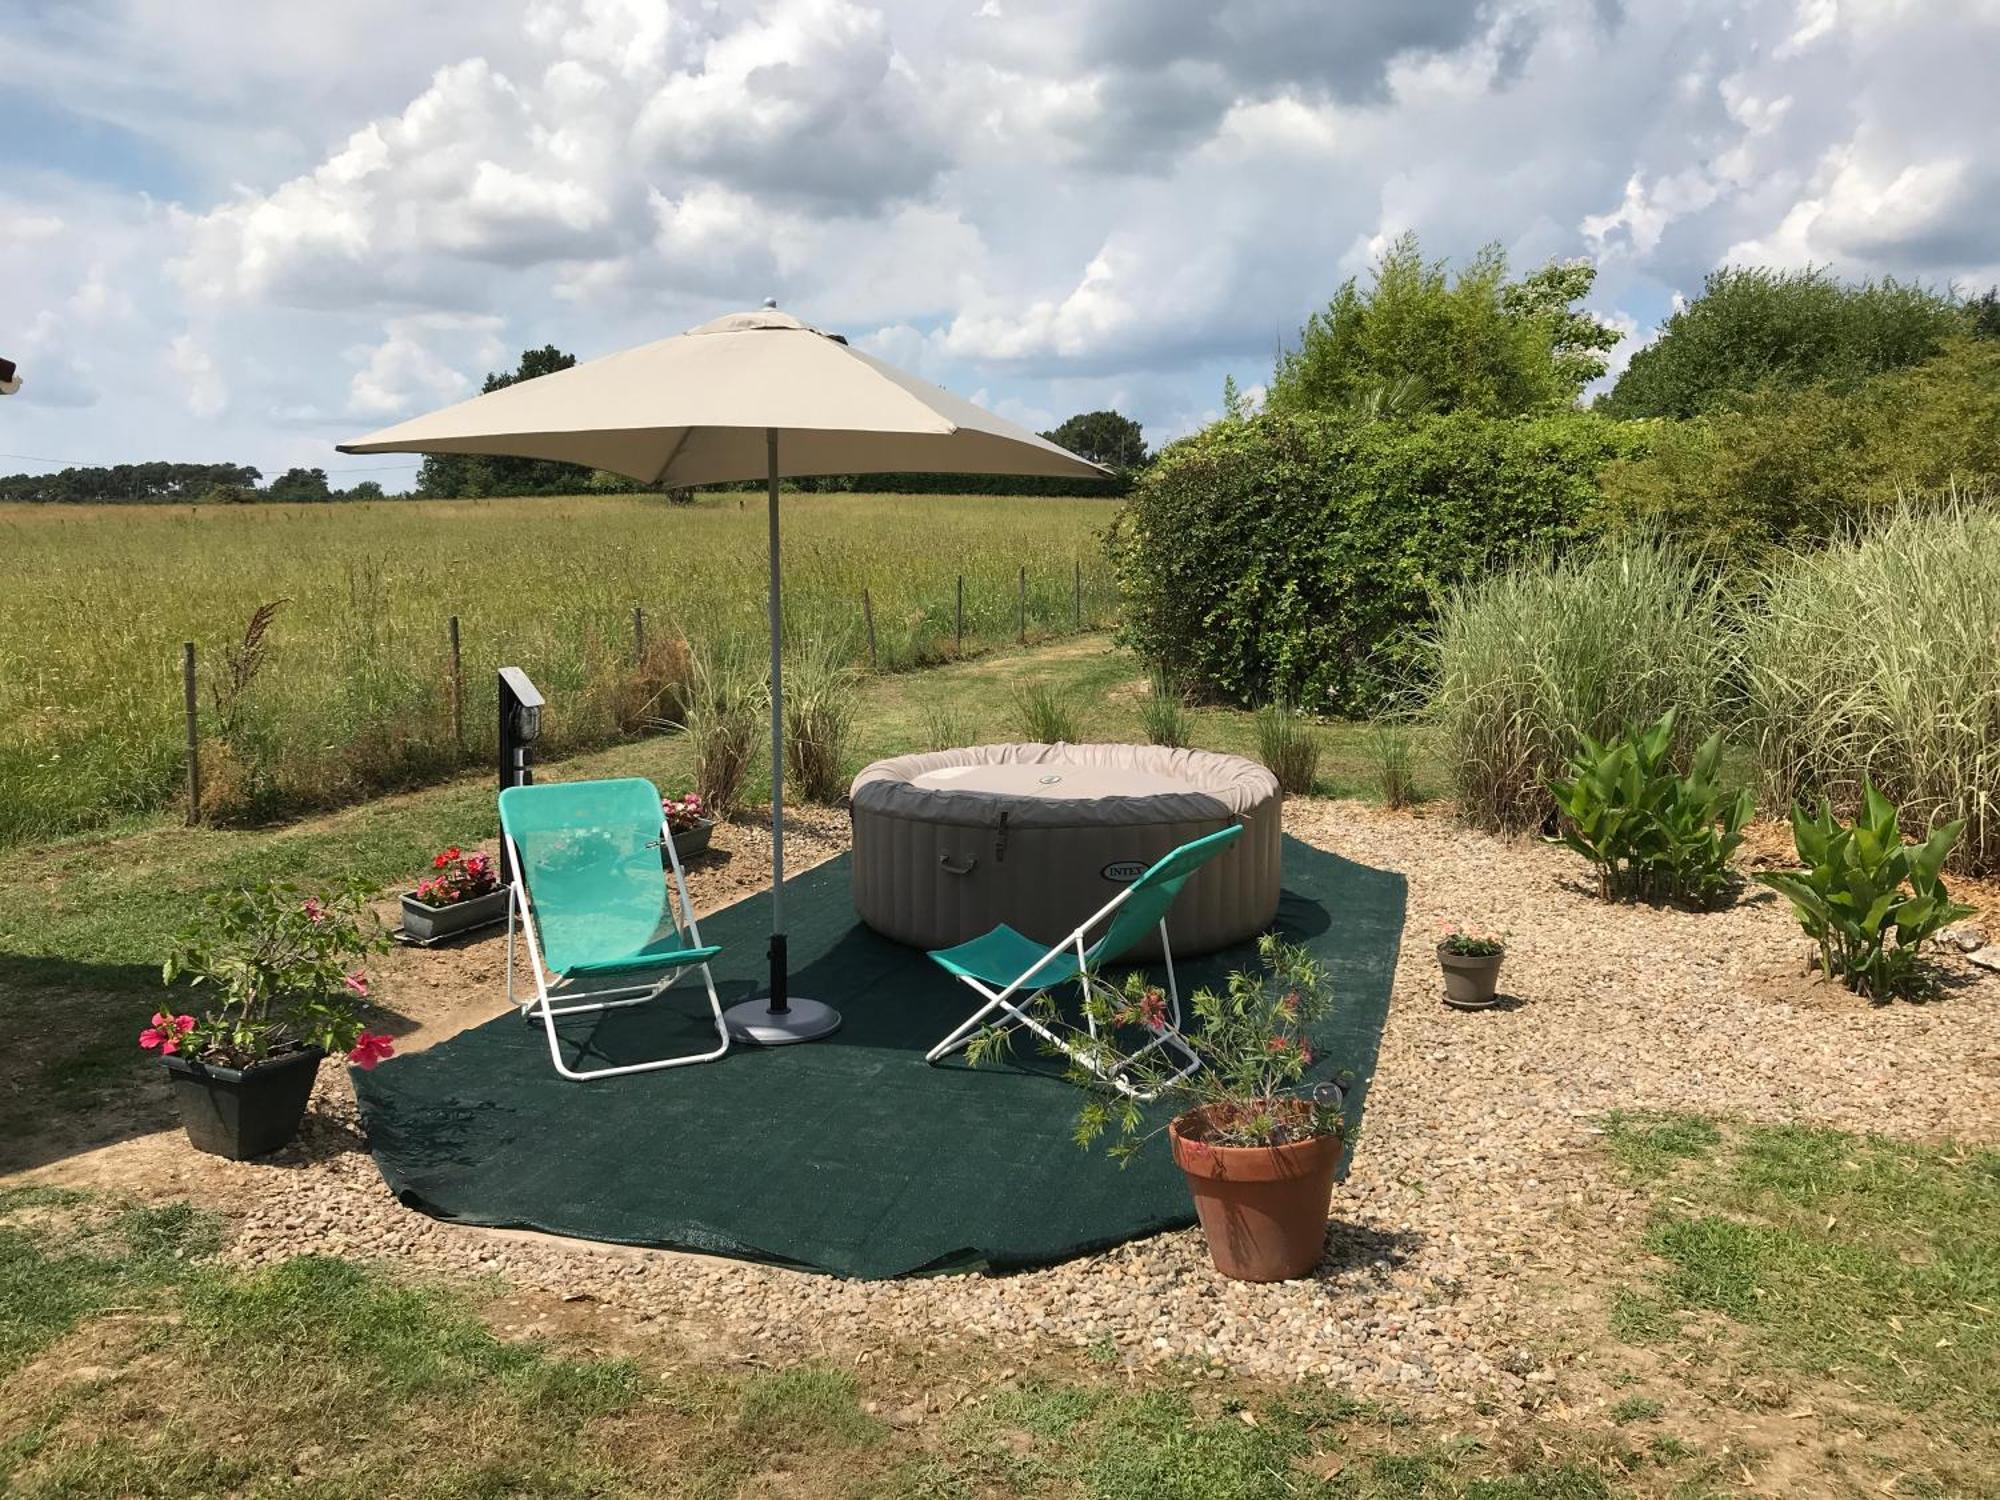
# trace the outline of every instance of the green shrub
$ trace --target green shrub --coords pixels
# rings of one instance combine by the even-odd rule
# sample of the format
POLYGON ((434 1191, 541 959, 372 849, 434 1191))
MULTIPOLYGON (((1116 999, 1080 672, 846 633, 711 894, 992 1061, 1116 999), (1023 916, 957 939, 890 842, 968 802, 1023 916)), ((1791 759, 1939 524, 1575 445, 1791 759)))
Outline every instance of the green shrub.
POLYGON ((1728 864, 1755 809, 1748 789, 1729 797, 1717 783, 1722 744, 1720 732, 1711 735, 1695 752, 1687 775, 1677 775, 1670 758, 1675 716, 1671 708, 1648 728, 1631 730, 1608 744, 1587 737, 1569 766, 1570 777, 1549 783, 1562 820, 1559 841, 1596 865, 1601 895, 1608 900, 1672 899, 1710 902, 1728 890, 1728 864))
POLYGON ((1191 741, 1193 721, 1184 696, 1162 674, 1154 673, 1151 690, 1140 711, 1141 725, 1149 743, 1170 748, 1185 748, 1191 741))
POLYGON ((1959 340, 1925 365, 1880 376, 1854 388, 1773 389, 1743 396, 1695 421, 1654 424, 1648 452, 1609 463, 1604 471, 1605 515, 1609 524, 1653 526, 1685 541, 1753 560, 1775 546, 1817 544, 1895 502, 1905 490, 1939 488, 1954 480, 2000 475, 2000 344, 1959 340))
POLYGON ((1701 294, 1669 318, 1654 341, 1636 353, 1599 409, 1619 418, 1685 418, 1713 409, 1735 395, 1764 386, 1797 387, 1825 383, 1849 386, 1883 372, 1913 365, 1933 356, 1963 323, 1951 297, 1894 279, 1845 285, 1823 267, 1796 271, 1727 267, 1709 274, 1701 294))
POLYGON ((1796 850, 1804 868, 1797 872, 1761 872, 1756 878, 1788 898, 1806 932, 1818 946, 1820 970, 1872 999, 1883 1000, 1912 994, 1922 986, 1918 960, 1922 945, 1942 928, 1975 910, 1951 901, 1940 872, 1964 825, 1956 821, 1934 829, 1920 845, 1903 843, 1897 808, 1870 783, 1864 783, 1861 812, 1853 826, 1843 826, 1823 799, 1816 818, 1794 803, 1792 821, 1796 850))
POLYGON ((1530 420, 1505 420, 1458 414, 1395 422, 1270 415, 1222 423, 1166 449, 1135 487, 1109 538, 1125 602, 1124 640, 1174 680, 1199 693, 1246 705, 1281 699, 1315 711, 1369 714, 1390 698, 1424 662, 1420 631, 1449 587, 1585 536, 1599 499, 1595 475, 1609 457, 1634 450, 1634 431, 1581 412, 1530 420))
POLYGON ((1554 808, 1546 783, 1585 743, 1674 711, 1674 755, 1684 755, 1717 726, 1719 697, 1733 669, 1734 644, 1719 626, 1720 587, 1697 561, 1657 542, 1633 542, 1531 565, 1461 589, 1447 598, 1434 639, 1433 686, 1427 709, 1461 817, 1488 831, 1520 831, 1540 826, 1554 808))
POLYGON ((1256 731, 1260 760, 1273 772, 1285 794, 1309 795, 1314 787, 1321 746, 1311 724, 1288 705, 1274 703, 1259 711, 1256 717, 1256 731))
POLYGON ((1824 796, 1846 814, 1858 807, 1864 780, 1872 780, 1902 811, 1913 834, 1950 820, 1963 821, 1967 834, 1952 852, 1952 870, 1974 874, 2000 870, 2000 568, 2000 509, 1961 493, 1925 504, 1905 504, 1867 533, 1778 567, 1739 615, 1744 648, 1744 729, 1757 757, 1766 805, 1776 807, 1824 796))
POLYGON ((788 781, 807 802, 836 803, 848 789, 845 768, 858 697, 858 682, 841 641, 817 636, 797 652, 784 666, 785 763, 788 781))
POLYGON ((1019 686, 1014 693, 1014 716, 1016 726, 1028 742, 1046 743, 1075 742, 1080 734, 1075 703, 1067 692, 1045 684, 1019 686))

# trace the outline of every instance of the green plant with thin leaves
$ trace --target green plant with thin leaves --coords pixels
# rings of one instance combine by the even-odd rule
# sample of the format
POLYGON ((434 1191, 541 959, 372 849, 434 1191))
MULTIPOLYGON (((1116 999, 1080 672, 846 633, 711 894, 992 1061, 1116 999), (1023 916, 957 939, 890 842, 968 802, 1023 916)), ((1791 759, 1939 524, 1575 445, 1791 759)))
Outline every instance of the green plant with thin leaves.
POLYGON ((1409 731, 1400 725, 1385 723, 1375 727, 1370 736, 1369 747, 1375 764, 1377 788, 1386 807, 1396 811, 1410 806, 1417 800, 1414 785, 1414 741, 1409 731))
MULTIPOLYGON (((1088 1096, 1077 1116, 1073 1139, 1085 1149, 1113 1132, 1108 1154, 1123 1166, 1173 1117, 1198 1116, 1203 1139, 1227 1146, 1275 1146, 1345 1131, 1339 1085, 1306 1086, 1305 1075, 1317 1057, 1310 1033, 1333 1012, 1335 1000, 1329 970, 1307 950, 1268 933, 1259 939, 1257 967, 1232 971, 1222 989, 1202 988, 1187 999, 1194 1024, 1182 1035, 1201 1065, 1185 1077, 1163 1047, 1144 1048, 1162 1035, 1173 1018, 1169 996, 1141 972, 1132 972, 1120 986, 1093 980, 1084 985, 1081 1026, 1062 1017, 1052 992, 1045 992, 1034 1001, 1034 1014, 1051 1035, 1041 1038, 1043 1049, 1066 1060, 1065 1077, 1088 1096), (1172 1115, 1148 1107, 1154 1099, 1171 1101, 1172 1115)), ((1014 1033, 1008 1026, 991 1026, 974 1036, 965 1055, 974 1066, 1005 1052, 1014 1033)))
POLYGON ((695 789, 703 805, 715 816, 726 818, 738 808, 760 744, 769 703, 769 677, 747 648, 726 643, 695 652, 687 705, 682 722, 695 759, 695 789))
POLYGON ((1014 716, 1016 725, 1028 741, 1042 743, 1075 742, 1080 734, 1076 703, 1068 692, 1047 684, 1027 684, 1016 688, 1014 695, 1014 716))
POLYGON ((963 747, 973 743, 976 731, 972 722, 967 716, 949 705, 941 704, 929 704, 922 710, 919 749, 938 750, 963 747))
POLYGON ((1156 670, 1152 673, 1151 690, 1140 711, 1141 725, 1149 743, 1168 748, 1185 748, 1190 744, 1194 724, 1185 696, 1165 673, 1156 670))
POLYGON ((1794 803, 1791 819, 1796 850, 1804 868, 1797 871, 1759 873, 1756 878, 1789 899, 1805 931, 1817 946, 1820 972, 1879 1002, 1919 994, 1926 988, 1920 961, 1922 945, 1947 925, 1973 913, 1974 908, 1952 901, 1941 877, 1942 867, 1965 825, 1961 819, 1936 827, 1922 843, 1904 843, 1895 805, 1868 781, 1859 815, 1851 826, 1841 824, 1824 798, 1815 817, 1794 803))
POLYGON ((1571 760, 1569 777, 1548 782, 1562 820, 1557 840, 1596 865, 1601 896, 1612 901, 1668 899, 1711 903, 1729 890, 1729 859, 1743 839, 1742 830, 1754 813, 1754 800, 1746 788, 1732 797, 1718 783, 1722 744, 1719 732, 1712 735, 1695 751, 1687 774, 1679 775, 1672 764, 1675 713, 1670 709, 1645 730, 1633 729, 1607 744, 1583 735, 1582 748, 1571 760))
POLYGON ((1276 776, 1283 792, 1293 795, 1309 795, 1314 788, 1320 752, 1319 741, 1309 721, 1288 703, 1277 702, 1260 709, 1255 717, 1259 759, 1276 776))
POLYGON ((859 691, 859 678, 838 639, 819 635, 803 645, 784 665, 785 762, 789 784, 808 802, 836 803, 847 790, 845 768, 859 691))

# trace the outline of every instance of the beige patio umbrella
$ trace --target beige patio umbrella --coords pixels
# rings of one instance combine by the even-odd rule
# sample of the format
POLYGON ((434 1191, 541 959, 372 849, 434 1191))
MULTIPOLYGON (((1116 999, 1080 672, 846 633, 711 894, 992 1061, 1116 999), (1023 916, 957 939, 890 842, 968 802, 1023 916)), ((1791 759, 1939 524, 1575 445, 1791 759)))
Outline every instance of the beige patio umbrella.
POLYGON ((769 994, 729 1009, 732 1034, 768 1044, 807 1040, 833 1031, 841 1019, 829 1006, 788 993, 783 901, 783 714, 779 480, 784 477, 934 472, 1104 478, 1107 471, 958 397, 848 346, 844 339, 812 328, 767 303, 762 310, 724 316, 688 332, 508 387, 338 446, 342 453, 485 454, 570 462, 669 487, 764 478, 768 500, 772 822, 772 927, 769 994))

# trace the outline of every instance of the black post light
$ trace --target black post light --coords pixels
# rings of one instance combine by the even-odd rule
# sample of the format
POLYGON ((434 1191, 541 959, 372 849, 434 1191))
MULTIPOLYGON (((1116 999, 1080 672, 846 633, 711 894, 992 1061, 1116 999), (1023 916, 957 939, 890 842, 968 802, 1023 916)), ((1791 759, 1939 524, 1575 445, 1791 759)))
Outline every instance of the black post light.
POLYGON ((19 390, 21 383, 17 366, 13 361, 0 357, 0 395, 11 395, 19 390))
MULTIPOLYGON (((532 784, 533 746, 540 736, 543 696, 521 668, 503 667, 497 673, 498 725, 498 768, 500 789, 532 784)), ((500 850, 502 883, 512 883, 514 873, 504 839, 500 850)))

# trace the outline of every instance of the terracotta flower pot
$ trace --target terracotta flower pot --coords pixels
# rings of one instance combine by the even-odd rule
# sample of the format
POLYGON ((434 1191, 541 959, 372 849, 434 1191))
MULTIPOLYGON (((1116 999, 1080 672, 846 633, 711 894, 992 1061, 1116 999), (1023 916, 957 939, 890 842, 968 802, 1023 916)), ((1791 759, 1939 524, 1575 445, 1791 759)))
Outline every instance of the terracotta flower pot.
POLYGON ((1208 1123, 1199 1109, 1176 1118, 1168 1128, 1174 1160, 1186 1177, 1214 1264, 1223 1275, 1247 1281, 1278 1281, 1310 1274, 1323 1252, 1332 1188, 1344 1141, 1341 1131, 1278 1146, 1240 1147, 1214 1144, 1202 1138, 1208 1123))
POLYGON ((1463 1008, 1479 1008, 1492 1005, 1496 997, 1498 978, 1504 954, 1468 955, 1453 953, 1446 944, 1440 943, 1437 951, 1444 978, 1446 1003, 1463 1008))

